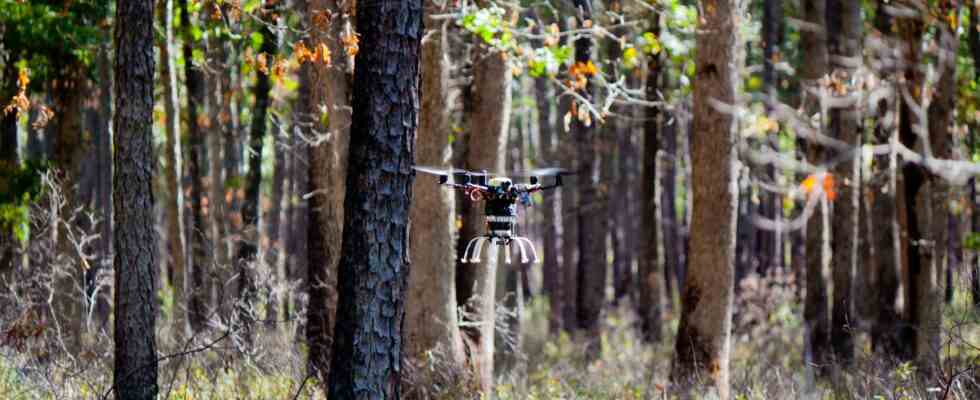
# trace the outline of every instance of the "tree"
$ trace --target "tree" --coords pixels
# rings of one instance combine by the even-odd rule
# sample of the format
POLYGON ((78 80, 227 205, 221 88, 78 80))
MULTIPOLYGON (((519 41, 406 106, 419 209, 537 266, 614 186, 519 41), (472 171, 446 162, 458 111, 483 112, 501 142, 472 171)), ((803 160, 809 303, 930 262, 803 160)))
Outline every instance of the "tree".
MULTIPOLYGON (((971 56, 974 62, 974 82, 980 83, 980 31, 973 29, 968 30, 968 40, 971 56)), ((974 254, 970 263, 972 269, 971 288, 973 303, 976 309, 980 310, 980 256, 974 254)), ((976 27, 980 23, 980 8, 979 10, 975 0, 968 3, 970 26, 976 27)), ((968 185, 969 203, 975 211, 979 209, 977 200, 976 178, 970 178, 968 185)), ((976 131, 975 127, 971 127, 971 132, 968 136, 968 147, 971 152, 975 152, 976 146, 976 131)), ((980 230, 980 212, 972 212, 972 230, 976 231, 980 230)))
POLYGON ((704 377, 711 377, 720 398, 728 398, 728 369, 729 339, 731 328, 737 198, 736 142, 735 117, 721 106, 735 104, 737 45, 736 17, 739 13, 740 2, 736 0, 704 0, 699 3, 701 12, 697 28, 696 45, 698 49, 695 61, 697 72, 694 83, 693 129, 691 147, 693 204, 690 238, 689 263, 683 290, 681 319, 672 362, 671 380, 684 388, 704 377))
MULTIPOLYGON (((472 85, 469 89, 471 106, 464 167, 471 170, 503 171, 510 122, 511 98, 511 71, 504 52, 481 44, 476 46, 472 54, 473 72, 472 85)), ((491 393, 493 386, 494 324, 479 323, 485 321, 496 321, 495 309, 497 264, 488 251, 482 263, 458 263, 456 280, 457 302, 465 306, 467 313, 466 321, 474 324, 462 329, 475 375, 484 393, 491 393)), ((459 231, 459 241, 457 251, 458 260, 462 261, 467 241, 484 233, 485 221, 482 205, 466 200, 460 206, 463 224, 459 231)))
MULTIPOLYGON (((641 329, 646 340, 652 342, 660 342, 662 335, 662 324, 661 320, 663 275, 658 267, 657 240, 657 210, 656 196, 657 162, 659 147, 661 120, 661 111, 659 107, 648 107, 644 126, 644 143, 642 177, 642 190, 640 200, 642 207, 642 248, 639 260, 639 276, 638 311, 641 321, 641 329)), ((658 53, 649 55, 647 67, 646 94, 648 98, 655 98, 661 89, 660 84, 662 69, 661 55, 658 53)), ((654 12, 650 18, 651 32, 655 35, 660 35, 660 13, 654 12)), ((665 212, 673 212, 673 210, 661 210, 665 212)))
MULTIPOLYGON (((858 156, 853 155, 852 149, 860 147, 862 134, 857 109, 858 98, 849 91, 844 91, 840 106, 831 108, 829 115, 829 132, 831 136, 851 146, 847 150, 848 156, 834 166, 833 172, 836 180, 842 182, 837 188, 837 195, 831 219, 833 265, 833 301, 832 310, 831 343, 835 361, 849 365, 853 358, 854 346, 852 328, 854 324, 852 292, 851 284, 857 260, 859 189, 858 156)), ((861 30, 862 26, 860 2, 841 0, 827 0, 827 13, 828 49, 831 62, 831 78, 847 82, 856 72, 856 60, 860 55, 861 30)))
MULTIPOLYGON (((410 216, 412 221, 410 250, 412 270, 409 276, 406 302, 405 347, 407 358, 423 366, 426 359, 426 352, 437 350, 450 371, 462 371, 465 356, 457 320, 457 312, 454 233, 455 229, 455 211, 452 193, 429 177, 415 180, 410 216)), ((434 0, 426 0, 425 4, 426 26, 430 27, 421 43, 421 90, 422 98, 416 152, 417 164, 449 167, 451 148, 449 142, 450 123, 448 110, 449 68, 445 22, 440 22, 431 17, 439 12, 439 6, 434 0)))
POLYGON ((204 192, 202 173, 204 138, 204 132, 200 125, 198 116, 204 101, 204 85, 202 73, 193 63, 193 47, 194 39, 187 0, 178 0, 180 11, 180 22, 182 29, 182 55, 184 59, 184 69, 187 103, 187 123, 189 155, 188 172, 191 178, 191 186, 189 194, 192 212, 190 245, 191 249, 191 290, 188 303, 190 325, 195 332, 203 329, 207 325, 208 303, 207 279, 208 275, 206 270, 207 260, 206 244, 207 238, 204 220, 203 200, 204 192))
POLYGON ((164 103, 166 119, 166 141, 164 150, 166 159, 165 178, 171 194, 167 199, 166 211, 168 246, 174 273, 172 278, 174 313, 173 321, 178 342, 185 332, 187 322, 186 313, 186 283, 185 274, 186 252, 184 232, 184 219, 183 186, 180 178, 183 174, 180 136, 179 97, 178 93, 173 30, 173 0, 162 0, 160 4, 160 17, 163 21, 164 37, 160 45, 161 75, 165 77, 164 88, 164 103))
MULTIPOLYGON (((805 249, 806 263, 806 297, 804 307, 808 348, 805 350, 807 365, 823 366, 827 356, 830 343, 830 325, 828 296, 825 275, 830 259, 826 243, 829 239, 828 208, 826 199, 819 199, 814 214, 807 220, 805 249)), ((826 5, 825 0, 803 0, 804 19, 814 28, 801 31, 801 40, 802 52, 809 61, 804 63, 801 73, 806 88, 814 88, 822 94, 805 105, 808 113, 820 111, 823 107, 822 92, 818 86, 818 81, 826 74, 828 67, 828 54, 826 38, 825 19, 826 5)), ((819 143, 806 143, 807 160, 814 165, 822 165, 824 156, 819 143)), ((821 120, 817 131, 822 133, 824 124, 821 120)))
MULTIPOLYGON (((309 148, 309 164, 308 177, 310 188, 307 234, 309 271, 307 285, 309 296, 306 337, 310 347, 310 369, 325 385, 329 376, 333 345, 333 335, 337 305, 337 269, 340 258, 344 219, 346 185, 351 121, 350 106, 351 77, 348 71, 354 70, 353 60, 346 57, 334 57, 330 63, 314 62, 303 67, 311 85, 301 87, 301 97, 308 98, 304 132, 317 139, 309 148)), ((340 38, 353 34, 349 19, 353 10, 341 9, 341 3, 334 0, 308 0, 306 16, 311 32, 311 43, 314 47, 319 43, 326 45, 331 54, 339 55, 345 52, 340 38), (333 23, 322 24, 324 12, 335 15, 333 23)))
MULTIPOLYGON (((605 295, 607 263, 605 246, 608 227, 608 219, 603 206, 604 196, 600 191, 597 179, 600 162, 598 155, 600 148, 598 133, 591 121, 576 117, 572 124, 572 134, 575 139, 579 162, 577 170, 579 175, 577 212, 579 257, 577 265, 576 328, 584 332, 592 338, 598 338, 599 319, 605 295)), ((588 35, 582 35, 575 40, 575 65, 587 71, 587 66, 592 65, 591 56, 592 38, 588 35)), ((578 24, 584 26, 592 20, 592 7, 591 0, 575 0, 573 3, 576 8, 578 24)), ((579 89, 579 94, 587 100, 592 101, 592 91, 588 73, 583 72, 587 83, 579 89)), ((598 345, 590 339, 591 345, 598 345)), ((596 354, 590 351, 590 355, 596 354)))
MULTIPOLYGON (((262 148, 268 125, 267 117, 270 100, 271 78, 272 68, 256 68, 257 77, 254 92, 255 102, 249 140, 248 163, 248 172, 245 184, 245 196, 242 209, 242 218, 244 225, 244 235, 239 247, 236 262, 239 283, 238 292, 238 317, 243 329, 246 340, 250 343, 253 335, 252 328, 255 320, 253 303, 256 289, 255 278, 250 264, 254 262, 258 251, 259 234, 258 230, 259 210, 259 195, 261 180, 262 148)), ((259 57, 264 57, 268 60, 274 60, 277 51, 276 22, 279 2, 270 0, 265 2, 261 12, 264 22, 261 29, 262 42, 259 57)))
POLYGON ((114 168, 116 174, 113 187, 115 208, 115 300, 115 350, 113 384, 119 399, 155 399, 157 394, 157 356, 155 346, 156 297, 155 272, 158 257, 156 240, 154 210, 155 202, 152 186, 155 160, 152 141, 154 68, 153 47, 153 2, 149 0, 120 2, 117 6, 115 34, 116 48, 115 76, 116 86, 116 112, 114 118, 114 168))
MULTIPOLYGON (((898 225, 896 203, 896 159, 892 153, 875 155, 873 165, 873 174, 869 182, 869 191, 874 194, 871 209, 872 220, 876 221, 874 235, 876 288, 875 317, 872 328, 872 345, 876 352, 889 356, 894 356, 900 353, 899 333, 900 315, 896 303, 900 281, 899 250, 896 244, 898 225)), ((896 133, 894 120, 895 98, 885 97, 877 104, 878 112, 875 128, 875 139, 880 143, 889 143, 896 133)), ((891 33, 892 27, 891 19, 884 7, 886 0, 879 0, 875 22, 877 30, 885 36, 891 33)), ((894 69, 890 68, 881 73, 889 78, 890 84, 895 85, 894 69)))
POLYGON ((408 270, 409 210, 411 204, 415 139, 419 106, 419 49, 422 36, 422 5, 420 0, 406 1, 385 0, 377 2, 358 2, 356 11, 362 50, 357 55, 352 96, 353 111, 345 204, 345 219, 338 279, 339 296, 333 362, 330 373, 329 398, 400 398, 402 327, 408 270))

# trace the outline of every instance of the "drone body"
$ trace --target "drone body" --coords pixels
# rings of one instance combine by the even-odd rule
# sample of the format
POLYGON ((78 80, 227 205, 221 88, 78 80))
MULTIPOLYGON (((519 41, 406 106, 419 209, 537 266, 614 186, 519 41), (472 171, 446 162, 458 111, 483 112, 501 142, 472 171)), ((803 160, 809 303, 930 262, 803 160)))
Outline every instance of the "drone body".
POLYGON ((465 249, 462 262, 480 262, 480 256, 485 243, 489 242, 492 247, 503 246, 505 251, 505 262, 509 264, 511 260, 511 244, 516 244, 520 254, 522 263, 539 262, 533 243, 528 238, 519 236, 514 233, 517 223, 517 204, 530 205, 530 197, 532 193, 561 186, 561 177, 564 171, 559 169, 542 169, 521 173, 508 174, 512 176, 525 176, 529 178, 529 184, 514 184, 512 180, 502 174, 493 174, 485 172, 473 172, 455 169, 445 170, 427 167, 414 167, 415 170, 438 176, 440 184, 463 191, 468 199, 475 202, 483 201, 487 233, 471 239, 465 249), (539 180, 545 176, 555 176, 555 182, 551 185, 540 185, 539 180), (527 253, 531 254, 530 260, 527 253))

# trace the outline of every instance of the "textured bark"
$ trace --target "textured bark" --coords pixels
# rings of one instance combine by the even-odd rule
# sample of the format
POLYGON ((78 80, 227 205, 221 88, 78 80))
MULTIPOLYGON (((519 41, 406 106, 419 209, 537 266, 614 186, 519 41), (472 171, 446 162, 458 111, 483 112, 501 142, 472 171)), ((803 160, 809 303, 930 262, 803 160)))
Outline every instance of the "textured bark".
MULTIPOLYGON (((258 226, 263 142, 268 128, 268 111, 270 100, 271 80, 270 75, 271 69, 264 70, 256 69, 256 84, 254 88, 255 100, 249 139, 248 170, 245 185, 245 196, 242 209, 243 239, 239 245, 236 260, 236 270, 238 274, 238 298, 236 302, 239 321, 247 343, 253 339, 253 328, 255 317, 256 278, 254 272, 254 263, 258 252, 259 238, 258 226)), ((259 52, 266 55, 269 60, 273 59, 277 51, 277 41, 275 29, 278 10, 276 1, 270 0, 264 4, 260 14, 267 26, 262 29, 263 40, 259 52)))
POLYGON ((402 327, 408 270, 409 216, 412 194, 414 151, 419 105, 419 50, 423 31, 421 1, 385 1, 357 3, 357 14, 362 49, 357 55, 352 97, 353 110, 345 208, 345 219, 338 279, 339 295, 333 364, 330 374, 329 397, 349 399, 400 399, 402 327))
MULTIPOLYGON (((658 214, 654 214, 654 223, 658 224, 661 229, 664 253, 664 262, 662 275, 665 300, 664 307, 669 310, 673 309, 676 298, 675 294, 680 290, 675 287, 680 286, 679 275, 685 253, 681 230, 683 219, 678 220, 676 192, 678 160, 682 154, 678 151, 677 139, 678 131, 687 132, 688 121, 680 122, 662 127, 661 144, 663 154, 657 158, 662 160, 660 175, 661 185, 659 219, 659 223, 655 222, 658 214)), ((665 87, 668 79, 668 71, 660 71, 665 87)))
MULTIPOLYGON (((825 365, 829 355, 830 335, 830 327, 828 295, 825 273, 829 266, 829 251, 827 243, 829 235, 828 210, 826 202, 822 199, 807 223, 805 248, 806 266, 806 297, 804 307, 804 316, 807 334, 806 364, 815 366, 819 369, 825 365)), ((803 6, 805 21, 814 26, 815 30, 802 30, 801 35, 801 45, 806 58, 810 62, 804 63, 801 73, 809 86, 816 86, 819 79, 828 71, 828 51, 826 46, 825 15, 825 0, 804 0, 803 6)), ((807 143, 807 157, 810 164, 821 165, 824 161, 823 152, 818 143, 807 143)), ((808 112, 818 112, 819 99, 814 99, 808 107, 808 112)))
MULTIPOLYGON (((835 361, 849 366, 854 356, 854 333, 852 327, 856 327, 853 314, 852 284, 857 257, 859 198, 859 157, 851 152, 860 147, 861 135, 856 99, 849 101, 844 101, 839 108, 831 108, 829 114, 829 135, 853 147, 847 150, 848 156, 836 164, 833 169, 837 184, 837 194, 831 219, 833 265, 832 269, 833 283, 833 294, 831 336, 831 344, 835 361)), ((831 73, 847 83, 856 72, 855 57, 860 57, 860 46, 862 30, 861 7, 859 2, 843 0, 827 0, 828 51, 830 58, 831 73)))
MULTIPOLYGON (((900 352, 899 342, 900 314, 896 304, 900 280, 898 236, 898 226, 896 197, 897 191, 897 161, 895 153, 875 155, 872 176, 868 183, 868 189, 872 194, 871 219, 875 221, 873 243, 875 254, 874 260, 875 290, 875 314, 871 332, 872 346, 875 351, 888 357, 893 357, 900 352)), ((895 118, 896 110, 894 97, 886 97, 879 102, 877 119, 875 129, 875 139, 880 144, 889 143, 896 135, 895 118)), ((890 34, 892 25, 883 8, 884 0, 878 0, 877 30, 890 34)), ((891 69, 883 71, 886 76, 893 75, 895 71, 891 69)), ((895 82, 894 76, 889 81, 895 82)))
POLYGON ((206 228, 204 222, 203 198, 204 192, 202 173, 204 138, 205 134, 201 128, 198 119, 200 108, 204 101, 204 84, 201 71, 193 65, 193 38, 187 0, 178 0, 183 43, 182 52, 185 61, 184 68, 187 101, 188 155, 188 173, 191 178, 191 186, 189 194, 192 212, 190 245, 191 251, 190 261, 191 273, 188 307, 190 325, 195 332, 204 329, 207 323, 209 308, 207 285, 208 269, 206 228))
MULTIPOLYGON (((206 229, 211 240, 210 271, 201 290, 209 296, 216 294, 215 303, 219 317, 226 323, 230 323, 230 306, 235 300, 228 288, 238 282, 233 272, 229 246, 232 241, 227 228, 232 218, 227 215, 226 191, 231 191, 237 195, 240 190, 237 174, 230 174, 223 170, 224 160, 234 159, 236 171, 239 166, 237 155, 223 154, 222 141, 230 129, 229 124, 230 89, 228 85, 230 70, 229 65, 236 65, 234 60, 228 59, 226 47, 228 43, 216 37, 214 28, 218 27, 225 28, 225 22, 206 11, 199 16, 204 27, 203 43, 208 64, 205 77, 206 94, 203 98, 202 127, 207 157, 204 161, 208 162, 207 207, 206 229), (233 188, 228 182, 236 182, 233 188)), ((207 10, 214 10, 218 3, 212 0, 206 0, 202 6, 207 10)), ((235 22, 229 21, 228 30, 233 34, 239 29, 235 22)), ((226 13, 229 2, 224 2, 221 6, 226 13)), ((234 146, 224 147, 225 151, 238 148, 234 146)), ((240 219, 235 218, 236 223, 240 224, 240 219)), ((241 141, 235 136, 235 142, 241 141)))
MULTIPOLYGON (((347 72, 353 67, 345 57, 334 57, 331 67, 318 62, 305 68, 310 68, 308 124, 313 129, 307 134, 318 138, 318 142, 310 147, 308 179, 310 187, 307 234, 308 248, 308 281, 309 299, 306 337, 310 348, 310 369, 321 377, 321 381, 326 386, 332 358, 335 318, 337 311, 337 281, 345 214, 345 196, 347 181, 349 142, 351 137, 350 90, 350 77, 347 72)), ((308 4, 308 19, 321 10, 336 14, 330 26, 311 26, 314 43, 326 43, 332 54, 345 54, 339 38, 350 26, 349 17, 352 10, 340 8, 341 3, 334 0, 311 0, 308 4)))
MULTIPOLYGON (((464 168, 475 170, 483 169, 497 171, 504 169, 504 158, 510 121, 511 99, 510 85, 511 73, 506 58, 502 52, 481 46, 473 51, 473 83, 470 91, 472 106, 464 168)), ((469 322, 480 321, 495 321, 496 273, 497 265, 492 261, 487 249, 487 257, 481 263, 458 263, 456 281, 458 303, 465 305, 469 322)), ((494 324, 481 324, 462 329, 468 348, 470 360, 481 389, 488 394, 493 388, 494 324)), ((459 238, 461 245, 457 245, 457 261, 462 259, 466 241, 484 233, 485 222, 482 204, 465 200, 461 207, 463 214, 463 225, 459 231, 459 238)))
POLYGON ((164 107, 166 116, 165 171, 166 185, 170 191, 166 204, 166 216, 168 247, 173 273, 171 284, 173 288, 173 324, 178 343, 186 332, 187 316, 185 268, 186 262, 186 252, 184 232, 183 187, 181 183, 182 169, 182 154, 180 146, 180 110, 177 82, 177 73, 174 59, 173 12, 173 0, 162 0, 160 4, 160 17, 163 21, 164 31, 164 39, 160 44, 161 74, 164 78, 164 107))
POLYGON ((152 124, 154 74, 153 43, 153 2, 149 0, 121 2, 117 6, 115 34, 116 52, 115 72, 116 82, 116 112, 114 117, 115 177, 113 189, 115 210, 115 325, 114 336, 115 350, 113 384, 118 399, 155 399, 157 394, 157 363, 155 345, 156 298, 155 275, 158 260, 154 212, 155 201, 152 188, 155 160, 153 152, 152 124))
POLYGON ((717 103, 734 105, 736 92, 737 32, 735 23, 739 10, 739 0, 703 0, 695 46, 699 49, 696 56, 697 74, 694 83, 693 134, 691 140, 692 191, 693 203, 690 235, 689 266, 684 284, 681 319, 672 363, 671 380, 683 387, 710 376, 721 399, 728 399, 728 361, 732 308, 737 197, 736 142, 736 122, 733 115, 716 107, 717 103))
MULTIPOLYGON (((587 125, 576 117, 572 124, 572 135, 575 141, 578 154, 578 201, 577 214, 579 230, 578 240, 579 256, 577 265, 576 328, 587 335, 591 345, 597 345, 600 316, 604 302, 607 272, 606 249, 606 237, 608 222, 604 208, 604 195, 600 189, 600 183, 596 180, 601 161, 599 154, 601 150, 599 133, 595 126, 587 125)), ((591 37, 583 36, 575 40, 575 63, 589 63, 591 58, 591 37)), ((574 4, 578 10, 579 25, 592 18, 592 9, 591 0, 575 0, 574 4)), ((591 101, 592 96, 591 81, 578 94, 591 101)), ((595 352, 589 351, 589 355, 596 356, 595 352)))
MULTIPOLYGON (((421 367, 426 360, 426 353, 435 350, 450 372, 460 371, 464 366, 464 353, 457 318, 455 259, 455 210, 452 192, 439 184, 434 177, 426 176, 417 178, 412 189, 414 196, 410 212, 411 225, 410 246, 412 269, 408 279, 405 324, 405 357, 421 367)), ((430 27, 421 43, 421 92, 422 98, 417 139, 416 158, 418 164, 450 167, 451 149, 449 142, 450 124, 448 111, 449 67, 445 24, 432 20, 431 16, 440 12, 440 7, 435 1, 429 0, 425 2, 426 25, 430 27)), ((451 382, 436 382, 444 385, 451 382)))
MULTIPOLYGON (((642 171, 642 190, 640 200, 642 207, 642 248, 639 259, 638 312, 641 322, 641 329, 644 339, 650 342, 659 342, 662 338, 662 288, 664 280, 658 265, 657 208, 656 196, 657 160, 659 150, 661 111, 660 107, 648 107, 646 111, 644 126, 644 147, 642 171)), ((646 96, 649 99, 657 98, 660 87, 662 61, 659 54, 649 55, 647 67, 646 96)), ((651 32, 655 35, 660 35, 660 13, 654 13, 651 17, 651 32)))

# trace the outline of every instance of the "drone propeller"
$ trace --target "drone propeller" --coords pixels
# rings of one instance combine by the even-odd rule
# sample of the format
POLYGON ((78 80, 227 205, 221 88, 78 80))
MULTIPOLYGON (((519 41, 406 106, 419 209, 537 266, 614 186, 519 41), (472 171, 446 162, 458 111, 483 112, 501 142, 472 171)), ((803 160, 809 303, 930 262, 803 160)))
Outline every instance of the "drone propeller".
POLYGON ((535 176, 539 177, 544 176, 573 175, 576 174, 575 173, 563 168, 551 167, 546 168, 538 168, 526 171, 515 171, 507 174, 508 176, 521 177, 528 177, 535 176))

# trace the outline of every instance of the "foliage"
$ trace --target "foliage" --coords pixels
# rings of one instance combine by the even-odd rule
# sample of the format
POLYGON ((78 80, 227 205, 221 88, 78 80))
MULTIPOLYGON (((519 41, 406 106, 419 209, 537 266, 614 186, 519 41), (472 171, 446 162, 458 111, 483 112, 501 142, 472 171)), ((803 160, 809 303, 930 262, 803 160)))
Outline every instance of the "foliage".
POLYGON ((29 160, 21 165, 0 161, 0 229, 11 234, 21 242, 26 242, 29 229, 29 207, 40 195, 42 191, 41 174, 48 170, 48 163, 41 161, 29 160))

